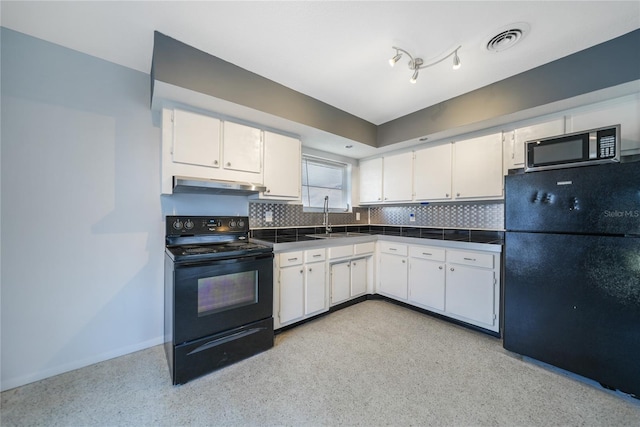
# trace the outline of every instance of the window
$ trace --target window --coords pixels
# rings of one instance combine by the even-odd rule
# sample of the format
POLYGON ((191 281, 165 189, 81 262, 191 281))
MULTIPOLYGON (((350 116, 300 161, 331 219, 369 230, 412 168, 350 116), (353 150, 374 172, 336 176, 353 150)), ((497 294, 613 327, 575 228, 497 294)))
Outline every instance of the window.
POLYGON ((325 196, 329 196, 329 209, 332 211, 349 211, 350 201, 350 165, 334 161, 303 155, 302 160, 302 192, 303 206, 305 211, 323 210, 324 204, 325 196))

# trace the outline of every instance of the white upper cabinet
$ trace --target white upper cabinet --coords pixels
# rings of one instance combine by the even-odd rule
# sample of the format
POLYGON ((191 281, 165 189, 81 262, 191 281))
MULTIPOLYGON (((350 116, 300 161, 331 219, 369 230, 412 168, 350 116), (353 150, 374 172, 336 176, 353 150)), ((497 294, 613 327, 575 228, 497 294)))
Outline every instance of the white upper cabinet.
POLYGON ((260 173, 262 164, 262 147, 261 130, 259 129, 235 123, 225 121, 223 125, 223 167, 227 169, 255 173, 260 173))
POLYGON ((502 133, 498 133, 466 140, 456 141, 453 145, 453 173, 452 177, 454 197, 458 199, 498 199, 503 197, 503 176, 502 133))
POLYGON ((300 200, 301 194, 301 145, 300 140, 286 136, 264 131, 264 184, 266 187, 266 191, 260 194, 260 198, 267 199, 296 200, 300 200))
POLYGON ((221 121, 215 118, 190 112, 179 110, 173 111, 173 131, 172 158, 173 162, 210 167, 220 167, 221 130, 221 121))
POLYGON ((360 203, 373 203, 382 202, 383 168, 383 158, 375 158, 377 159, 364 160, 360 161, 359 167, 360 185, 360 203))
POLYGON ((413 156, 413 152, 405 152, 407 153, 398 154, 384 157, 383 164, 383 198, 385 202, 396 202, 411 201, 413 193, 412 182, 413 156))
POLYGON ((564 134, 564 118, 561 117, 554 120, 519 128, 509 132, 505 132, 504 137, 504 147, 505 173, 510 169, 524 168, 525 158, 525 142, 536 139, 554 136, 564 134))
POLYGON ((448 142, 443 144, 430 146, 415 152, 413 174, 413 182, 415 197, 416 200, 450 200, 452 193, 451 187, 452 165, 452 144, 448 142))
POLYGON ((412 175, 413 153, 409 152, 368 160, 360 161, 360 203, 399 202, 412 201, 412 175))
POLYGON ((211 179, 259 184, 263 184, 263 153, 262 130, 248 126, 226 121, 202 114, 176 109, 163 109, 162 116, 162 194, 173 194, 173 176, 180 176, 204 179, 211 179))

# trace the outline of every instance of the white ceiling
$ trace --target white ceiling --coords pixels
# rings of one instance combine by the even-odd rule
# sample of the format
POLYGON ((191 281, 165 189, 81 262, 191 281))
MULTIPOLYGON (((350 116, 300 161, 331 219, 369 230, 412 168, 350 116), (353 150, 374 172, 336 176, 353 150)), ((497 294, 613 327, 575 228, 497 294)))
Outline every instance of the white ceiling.
POLYGON ((380 124, 514 75, 640 28, 640 1, 375 1, 302 1, 292 2, 270 1, 223 1, 115 2, 1 1, 2 26, 147 73, 150 71, 154 29, 164 34, 376 124, 380 124), (422 71, 416 84, 409 84, 410 73, 404 57, 393 69, 386 62, 394 53, 391 46, 398 46, 426 60, 437 59, 458 45, 463 68, 453 71, 449 60, 422 71), (527 23, 531 29, 518 44, 499 53, 488 52, 484 47, 489 38, 513 23, 527 23))

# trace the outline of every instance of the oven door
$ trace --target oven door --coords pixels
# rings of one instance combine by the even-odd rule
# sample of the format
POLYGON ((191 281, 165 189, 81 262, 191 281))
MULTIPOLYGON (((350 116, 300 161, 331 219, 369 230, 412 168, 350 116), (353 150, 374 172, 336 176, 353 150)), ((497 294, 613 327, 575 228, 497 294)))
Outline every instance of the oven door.
POLYGON ((174 316, 173 341, 175 345, 201 338, 251 323, 260 320, 272 317, 273 307, 273 253, 192 264, 187 263, 174 265, 174 283, 173 290, 174 316))

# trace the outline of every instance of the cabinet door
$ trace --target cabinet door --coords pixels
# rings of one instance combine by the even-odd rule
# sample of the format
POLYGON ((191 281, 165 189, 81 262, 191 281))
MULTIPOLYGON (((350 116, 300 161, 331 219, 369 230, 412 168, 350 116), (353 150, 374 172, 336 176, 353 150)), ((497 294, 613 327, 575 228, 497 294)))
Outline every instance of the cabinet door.
POLYGON ((215 118, 181 110, 173 110, 173 137, 172 158, 173 162, 212 167, 219 167, 220 161, 220 120, 215 118))
POLYGON ((503 175, 502 134, 500 133, 467 140, 454 142, 453 181, 453 188, 456 199, 478 199, 499 198, 503 197, 503 175))
POLYGON ((279 315, 281 324, 285 324, 302 318, 304 313, 304 284, 303 265, 280 268, 279 277, 279 284, 280 306, 279 315))
POLYGON ((383 199, 385 202, 408 201, 412 201, 413 191, 412 183, 413 173, 413 153, 409 152, 396 155, 384 157, 383 162, 383 199))
POLYGON ((409 282, 409 302, 432 308, 443 312, 445 308, 445 263, 417 258, 410 258, 409 273, 408 284, 409 282))
POLYGON ((448 264, 446 274, 446 285, 445 308, 447 312, 469 319, 475 322, 493 326, 496 319, 496 308, 494 304, 495 298, 494 294, 496 286, 494 271, 454 264, 448 264))
POLYGON ((350 282, 351 278, 349 261, 333 264, 330 266, 331 277, 331 304, 333 305, 348 300, 350 297, 350 282))
POLYGON ((350 265, 351 271, 351 283, 350 296, 353 297, 362 295, 366 293, 367 289, 367 258, 362 258, 353 260, 352 260, 350 265))
POLYGON ((414 165, 414 177, 413 181, 415 196, 415 200, 447 200, 451 198, 452 192, 451 186, 452 166, 452 143, 431 146, 415 152, 414 165))
POLYGON ((382 253, 379 258, 379 291, 383 294, 398 299, 407 300, 407 262, 406 257, 382 253))
POLYGON ((382 158, 360 161, 359 167, 360 189, 360 202, 364 203, 381 202, 382 200, 382 158))
POLYGON ((264 184, 267 188, 264 194, 264 198, 294 199, 299 201, 301 192, 301 142, 297 139, 269 132, 264 132, 264 184))
POLYGON ((247 126, 231 122, 224 122, 224 127, 223 132, 224 136, 223 141, 223 168, 232 170, 256 173, 261 173, 262 155, 261 130, 247 126))
POLYGON ((305 264, 305 310, 304 315, 307 316, 324 310, 326 302, 325 293, 326 288, 325 283, 325 274, 326 268, 324 262, 305 264))

